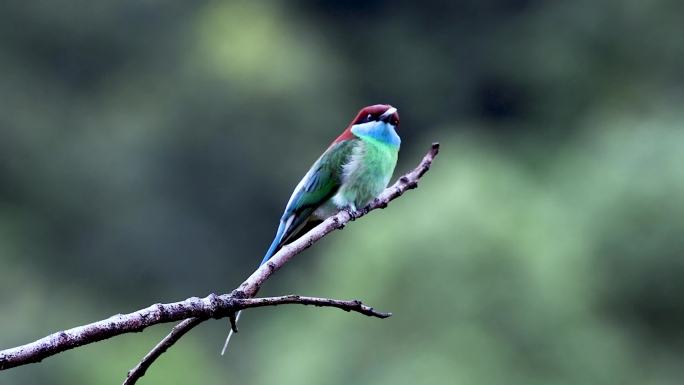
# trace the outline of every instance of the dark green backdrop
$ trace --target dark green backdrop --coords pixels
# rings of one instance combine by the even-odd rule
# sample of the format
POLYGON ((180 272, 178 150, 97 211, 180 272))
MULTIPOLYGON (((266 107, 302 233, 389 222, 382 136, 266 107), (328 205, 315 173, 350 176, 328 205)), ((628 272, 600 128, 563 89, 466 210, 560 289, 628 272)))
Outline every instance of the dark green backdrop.
MULTIPOLYGON (((682 383, 684 343, 684 110, 684 2, 671 0, 541 1, 537 0, 397 1, 31 1, 6 0, 0 6, 0 347, 7 348, 52 332, 158 302, 229 291, 253 270, 270 242, 283 204, 311 163, 363 105, 388 102, 400 108, 403 144, 398 172, 411 168, 432 141, 441 141, 444 151, 418 190, 315 245, 270 280, 261 295, 298 294, 362 299, 396 316, 383 321, 327 309, 288 307, 248 311, 226 358, 217 355, 226 332, 226 321, 204 323, 159 360, 140 384, 624 384, 653 385, 682 383)), ((119 384, 128 369, 170 328, 170 324, 64 353, 40 363, 0 373, 1 384, 119 384)))

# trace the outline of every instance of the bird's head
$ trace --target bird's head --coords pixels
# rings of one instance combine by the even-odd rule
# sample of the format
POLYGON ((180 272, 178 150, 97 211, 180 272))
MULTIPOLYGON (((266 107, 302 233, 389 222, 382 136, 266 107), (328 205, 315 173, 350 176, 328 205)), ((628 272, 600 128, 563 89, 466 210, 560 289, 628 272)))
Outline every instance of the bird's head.
POLYGON ((361 109, 351 124, 352 125, 362 124, 375 121, 381 121, 390 124, 396 128, 399 124, 399 117, 397 109, 387 104, 378 104, 365 107, 361 109))
POLYGON ((354 138, 354 133, 358 134, 362 132, 375 135, 383 135, 391 130, 392 138, 392 142, 398 144, 399 140, 395 130, 399 123, 399 117, 397 109, 387 104, 378 104, 365 107, 361 109, 344 132, 333 142, 333 144, 354 138))

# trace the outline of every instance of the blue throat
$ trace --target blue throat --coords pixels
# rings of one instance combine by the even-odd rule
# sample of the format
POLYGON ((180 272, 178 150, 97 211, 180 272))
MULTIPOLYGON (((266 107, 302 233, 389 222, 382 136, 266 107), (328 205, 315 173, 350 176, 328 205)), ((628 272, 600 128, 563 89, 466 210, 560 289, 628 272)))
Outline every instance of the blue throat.
POLYGON ((401 139, 396 132, 394 125, 380 121, 375 121, 354 125, 351 129, 352 133, 360 137, 365 137, 373 139, 385 144, 395 147, 399 147, 401 143, 401 139))

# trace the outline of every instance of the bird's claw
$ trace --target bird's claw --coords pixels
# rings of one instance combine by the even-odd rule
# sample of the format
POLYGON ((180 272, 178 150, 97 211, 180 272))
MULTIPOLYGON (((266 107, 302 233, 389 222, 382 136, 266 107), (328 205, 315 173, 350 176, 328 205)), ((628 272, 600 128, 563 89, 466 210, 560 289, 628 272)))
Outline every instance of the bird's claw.
POLYGON ((351 221, 353 221, 358 218, 360 213, 353 208, 349 206, 348 206, 343 209, 349 216, 351 221))

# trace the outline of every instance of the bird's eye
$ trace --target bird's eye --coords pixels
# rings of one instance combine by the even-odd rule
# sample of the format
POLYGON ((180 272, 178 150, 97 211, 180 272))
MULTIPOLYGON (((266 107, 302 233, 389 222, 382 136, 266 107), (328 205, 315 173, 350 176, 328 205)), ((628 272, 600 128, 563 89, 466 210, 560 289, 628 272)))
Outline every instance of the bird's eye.
POLYGON ((371 121, 372 119, 372 115, 370 114, 368 114, 366 119, 367 121, 371 121))

